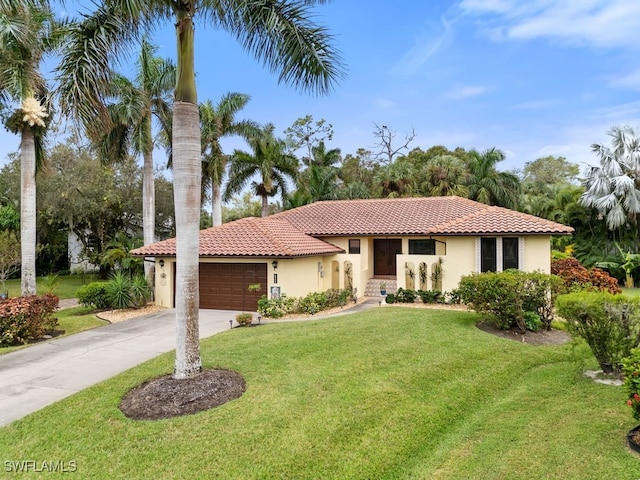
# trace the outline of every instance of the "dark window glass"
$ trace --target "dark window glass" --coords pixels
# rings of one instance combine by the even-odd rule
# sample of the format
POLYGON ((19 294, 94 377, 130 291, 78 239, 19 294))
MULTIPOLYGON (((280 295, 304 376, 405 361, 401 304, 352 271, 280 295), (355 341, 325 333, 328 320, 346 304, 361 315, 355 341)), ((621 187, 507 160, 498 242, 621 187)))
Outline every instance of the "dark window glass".
POLYGON ((349 239, 349 254, 360 254, 360 239, 349 239))
POLYGON ((519 245, 518 238, 502 238, 503 262, 503 270, 512 269, 518 269, 519 265, 519 257, 518 259, 519 251, 519 245))
POLYGON ((497 271, 496 239, 497 238, 481 238, 481 272, 497 271))
POLYGON ((421 240, 409 240, 409 254, 422 255, 435 255, 435 240, 431 239, 423 239, 421 240))

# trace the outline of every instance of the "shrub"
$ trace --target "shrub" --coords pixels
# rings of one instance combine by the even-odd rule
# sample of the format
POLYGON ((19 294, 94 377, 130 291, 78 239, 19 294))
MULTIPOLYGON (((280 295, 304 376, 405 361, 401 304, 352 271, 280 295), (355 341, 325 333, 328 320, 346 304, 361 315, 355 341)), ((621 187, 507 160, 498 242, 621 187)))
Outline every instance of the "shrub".
POLYGON ((613 294, 621 293, 617 280, 606 272, 598 268, 588 270, 575 258, 570 257, 551 261, 551 273, 558 276, 563 279, 564 289, 563 293, 569 293, 573 291, 594 289, 601 291, 607 291, 613 294))
POLYGON ((296 298, 283 295, 277 299, 268 299, 266 295, 263 295, 258 302, 258 312, 265 317, 275 318, 279 318, 293 311, 296 303, 296 298))
POLYGON ((59 298, 51 293, 41 296, 35 296, 17 297, 0 302, 0 346, 6 346, 26 343, 27 340, 40 338, 48 331, 52 330, 57 324, 57 319, 52 315, 58 309, 59 298))
POLYGON ((523 315, 526 329, 534 332, 539 330, 542 325, 542 322, 539 315, 535 312, 529 311, 525 311, 523 315))
POLYGON ((387 294, 385 298, 385 302, 388 304, 392 304, 396 303, 396 295, 394 294, 387 294))
POLYGON ((632 349, 640 345, 640 299, 621 295, 614 295, 607 292, 578 292, 559 296, 556 302, 557 313, 566 320, 570 331, 584 339, 591 349, 603 372, 621 374, 622 359, 629 356, 632 349))
POLYGON ((93 282, 79 288, 76 293, 77 298, 82 305, 92 307, 100 310, 105 309, 110 307, 110 303, 106 289, 107 282, 93 282))
POLYGON ((635 420, 640 420, 640 348, 634 348, 630 350, 630 355, 622 360, 622 370, 624 377, 624 385, 628 393, 628 398, 627 403, 632 409, 632 415, 635 420))
POLYGON ((462 302, 459 289, 454 289, 449 292, 446 292, 443 294, 445 303, 452 304, 461 304, 462 302))
POLYGON ((396 293, 395 298, 398 303, 414 303, 417 297, 415 290, 399 288, 396 293))
POLYGON ((144 307, 151 297, 151 288, 145 276, 141 274, 138 274, 133 277, 131 281, 131 294, 133 302, 136 307, 144 307))
POLYGON ((129 273, 122 270, 118 270, 112 274, 110 279, 106 284, 106 295, 111 307, 118 309, 137 308, 144 306, 150 297, 151 293, 149 285, 143 275, 136 275, 132 278, 129 273))
POLYGON ((235 319, 238 324, 242 326, 245 326, 251 324, 253 319, 253 315, 252 314, 247 312, 243 312, 236 315, 235 319))
POLYGON ((330 289, 324 292, 314 292, 302 298, 288 297, 284 294, 278 299, 268 299, 266 295, 263 295, 258 302, 258 312, 265 317, 278 318, 290 313, 305 313, 314 314, 327 309, 346 305, 349 300, 353 297, 353 291, 348 288, 346 289, 330 289))
POLYGON ((514 269, 502 272, 488 272, 466 276, 461 279, 457 293, 462 301, 474 310, 487 316, 498 328, 507 329, 516 326, 522 331, 528 330, 525 312, 532 312, 537 315, 546 329, 550 328, 553 317, 553 301, 556 295, 560 280, 553 276, 544 274, 540 272, 521 272, 514 269))
POLYGON ((304 297, 300 298, 297 303, 296 308, 297 313, 305 313, 314 314, 326 308, 327 304, 327 297, 325 293, 321 292, 313 292, 304 297))
POLYGON ((106 285, 106 289, 107 297, 111 306, 117 309, 123 309, 131 307, 134 305, 130 276, 122 271, 117 271, 112 274, 106 285))
POLYGON ((442 293, 438 290, 417 290, 417 294, 421 299, 422 302, 426 304, 433 303, 437 303, 442 301, 443 297, 442 293))

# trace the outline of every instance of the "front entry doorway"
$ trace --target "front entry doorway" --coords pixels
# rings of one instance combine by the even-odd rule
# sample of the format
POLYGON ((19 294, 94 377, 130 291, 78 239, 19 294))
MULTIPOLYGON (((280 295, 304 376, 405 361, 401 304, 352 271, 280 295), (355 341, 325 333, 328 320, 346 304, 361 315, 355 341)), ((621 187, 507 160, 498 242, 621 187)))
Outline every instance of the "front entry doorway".
POLYGON ((390 275, 394 276, 397 274, 396 267, 396 255, 402 253, 402 239, 374 239, 374 275, 390 275))

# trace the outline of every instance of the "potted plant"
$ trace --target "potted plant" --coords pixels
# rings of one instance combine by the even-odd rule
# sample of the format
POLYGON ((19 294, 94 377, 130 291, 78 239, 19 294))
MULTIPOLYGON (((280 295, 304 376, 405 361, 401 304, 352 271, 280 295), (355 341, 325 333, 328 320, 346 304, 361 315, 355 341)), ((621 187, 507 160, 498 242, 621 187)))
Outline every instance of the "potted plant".
MULTIPOLYGON (((632 415, 635 420, 640 420, 640 348, 633 348, 630 356, 622 360, 622 369, 624 377, 624 385, 628 393, 628 397, 627 404, 632 408, 632 415)), ((635 451, 640 453, 640 426, 635 427, 627 433, 627 440, 630 448, 635 451)))
POLYGON ((243 312, 238 314, 237 314, 235 318, 236 322, 241 326, 247 326, 251 324, 253 319, 253 313, 243 312))
POLYGON ((384 296, 385 294, 386 296, 386 286, 387 288, 386 282, 381 282, 380 285, 380 295, 384 296))

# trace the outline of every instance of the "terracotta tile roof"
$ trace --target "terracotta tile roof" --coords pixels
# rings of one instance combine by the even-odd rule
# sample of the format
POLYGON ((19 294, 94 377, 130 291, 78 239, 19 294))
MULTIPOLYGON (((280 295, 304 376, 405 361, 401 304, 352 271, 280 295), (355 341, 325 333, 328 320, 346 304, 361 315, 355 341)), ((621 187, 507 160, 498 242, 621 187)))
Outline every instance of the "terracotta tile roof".
POLYGON ((458 235, 469 234, 513 234, 517 233, 538 234, 571 234, 572 228, 536 217, 500 207, 493 207, 456 196, 448 197, 433 197, 331 201, 319 202, 276 214, 271 217, 285 219, 302 231, 313 236, 373 235, 440 234, 458 235))
MULTIPOLYGON (((271 217, 263 218, 249 217, 215 227, 200 231, 200 256, 239 256, 290 257, 327 254, 344 253, 343 249, 307 235, 294 227, 285 220, 271 217)), ((175 239, 167 239, 132 251, 133 255, 148 256, 175 256, 176 250, 175 239)))
MULTIPOLYGON (((314 237, 355 235, 364 236, 387 235, 495 235, 514 234, 547 235, 569 234, 574 231, 571 227, 508 209, 486 205, 459 197, 439 197, 327 201, 319 202, 276 214, 265 218, 245 218, 200 232, 200 256, 242 256, 289 257, 343 253, 342 249, 314 237)), ((175 238, 133 250, 134 255, 153 256, 175 256, 175 238)))

